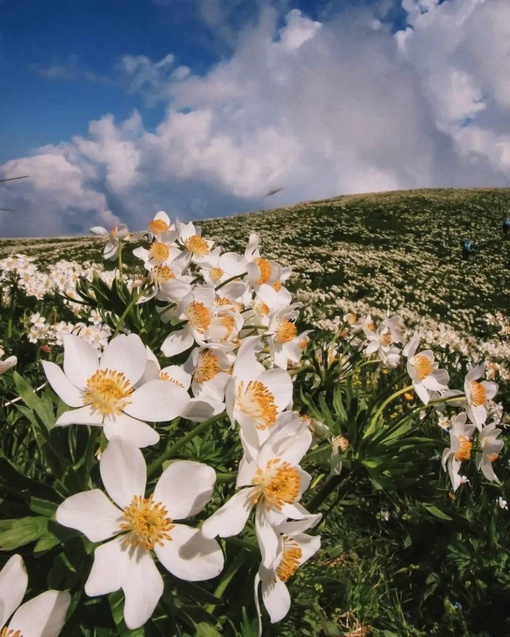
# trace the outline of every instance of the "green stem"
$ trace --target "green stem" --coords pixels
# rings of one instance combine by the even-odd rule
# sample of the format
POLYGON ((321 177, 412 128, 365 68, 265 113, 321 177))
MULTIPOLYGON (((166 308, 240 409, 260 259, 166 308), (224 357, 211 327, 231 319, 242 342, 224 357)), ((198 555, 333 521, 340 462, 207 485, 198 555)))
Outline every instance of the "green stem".
POLYGON ((215 289, 217 291, 228 283, 237 279, 241 279, 243 275, 235 275, 226 280, 217 286, 215 289))
POLYGON ((112 336, 112 339, 117 336, 121 328, 125 318, 136 304, 136 303, 143 295, 143 290, 139 293, 134 295, 122 314, 119 318, 117 322, 115 330, 112 336))
POLYGON ((123 267, 122 254, 122 241, 119 242, 118 251, 118 269, 120 274, 122 274, 123 267))
POLYGON ((195 437, 207 429, 207 428, 225 417, 225 411, 200 423, 196 426, 181 439, 167 449, 153 462, 148 467, 147 473, 149 477, 166 461, 172 458, 175 453, 195 437))
MULTIPOLYGON (((221 597, 235 575, 245 561, 246 557, 243 551, 239 551, 234 560, 230 564, 223 576, 220 582, 213 593, 215 597, 219 598, 217 603, 220 603, 221 597)), ((206 611, 211 614, 217 604, 211 603, 206 606, 206 611)))

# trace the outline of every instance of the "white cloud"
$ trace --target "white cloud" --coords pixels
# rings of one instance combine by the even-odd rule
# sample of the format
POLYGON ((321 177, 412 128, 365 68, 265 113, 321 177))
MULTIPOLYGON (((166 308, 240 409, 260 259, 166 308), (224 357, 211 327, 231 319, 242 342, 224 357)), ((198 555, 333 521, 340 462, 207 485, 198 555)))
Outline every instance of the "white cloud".
MULTIPOLYGON (((138 113, 120 123, 109 114, 90 124, 88 136, 34 151, 33 155, 1 166, 4 176, 31 175, 15 186, 0 185, 0 205, 20 210, 15 220, 29 219, 29 231, 0 218, 0 234, 48 234, 83 231, 94 224, 119 218, 135 229, 143 227, 151 214, 162 208, 181 219, 214 216, 347 193, 415 187, 507 185, 510 172, 510 68, 499 62, 508 58, 510 35, 510 4, 505 0, 402 0, 408 15, 409 29, 393 35, 385 17, 392 8, 389 2, 381 2, 373 12, 369 5, 327 12, 316 22, 295 9, 287 13, 282 27, 275 6, 262 6, 258 20, 236 34, 234 53, 200 76, 184 65, 177 66, 172 53, 155 62, 144 56, 124 56, 121 64, 133 90, 141 91, 149 100, 164 100, 166 114, 153 132, 147 132, 138 113), (263 199, 266 192, 283 188, 270 199, 263 199)), ((226 4, 211 4, 205 17, 213 25, 226 4)), ((230 1, 232 12, 238 3, 230 1)))

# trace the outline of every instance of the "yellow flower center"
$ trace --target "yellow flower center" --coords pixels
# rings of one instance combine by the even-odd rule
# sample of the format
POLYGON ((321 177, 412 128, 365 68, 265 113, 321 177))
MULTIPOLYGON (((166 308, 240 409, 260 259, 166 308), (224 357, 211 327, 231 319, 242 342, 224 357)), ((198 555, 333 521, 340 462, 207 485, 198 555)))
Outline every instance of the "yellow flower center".
POLYGON ((163 262, 167 260, 170 254, 170 249, 167 245, 163 243, 158 241, 154 241, 151 245, 149 251, 149 256, 156 261, 163 262))
POLYGON ((280 510, 286 504, 293 504, 298 498, 300 494, 300 477, 297 469, 287 462, 282 462, 281 458, 273 458, 267 462, 266 467, 257 469, 256 473, 251 483, 258 487, 254 492, 252 497, 254 504, 260 503, 261 505, 265 505, 266 509, 273 508, 280 510))
POLYGON ((494 463, 499 457, 499 454, 497 453, 493 453, 488 456, 488 459, 490 463, 494 463))
POLYGON ((281 290, 283 286, 283 284, 280 280, 273 282, 272 286, 277 292, 281 290))
POLYGON ((7 627, 5 627, 0 630, 0 637, 23 637, 22 633, 18 630, 11 629, 7 627))
POLYGON ((221 369, 218 358, 211 350, 202 350, 199 355, 197 367, 193 375, 194 382, 201 384, 210 380, 219 373, 221 369))
POLYGON ((295 541, 287 536, 283 536, 284 546, 284 552, 280 563, 275 572, 276 576, 283 582, 286 582, 296 571, 299 567, 302 556, 302 550, 295 541))
POLYGON ((268 282, 271 276, 271 265, 268 259, 262 258, 256 258, 255 262, 259 268, 260 273, 260 277, 257 282, 258 286, 268 282))
POLYGON ((205 332, 209 327, 211 323, 211 316, 209 311, 205 305, 198 301, 193 301, 189 306, 187 312, 188 319, 192 327, 199 332, 205 332))
POLYGON ((244 390, 244 381, 240 381, 237 391, 237 408, 255 421, 255 425, 258 429, 263 430, 271 426, 275 423, 277 415, 277 409, 273 395, 265 385, 259 381, 249 381, 244 390))
POLYGON ((206 239, 197 235, 193 235, 185 240, 184 244, 186 248, 193 256, 197 257, 201 257, 205 256, 210 253, 210 249, 206 239))
POLYGON ((390 333, 380 334, 380 342, 381 346, 385 347, 391 345, 392 343, 392 338, 390 333))
POLYGON ((471 403, 474 407, 485 405, 487 401, 487 396, 485 388, 482 384, 476 381, 471 381, 469 384, 471 403))
POLYGON ((159 284, 163 283, 167 281, 175 279, 176 277, 172 269, 164 264, 156 265, 152 270, 152 275, 155 282, 159 284))
POLYGON ((334 449, 338 450, 339 449, 343 452, 344 452, 348 449, 349 445, 349 443, 348 439, 341 435, 337 435, 339 436, 334 437, 331 442, 332 444, 333 449, 334 449))
POLYGON ((275 340, 277 343, 282 344, 287 343, 294 339, 297 335, 297 329, 294 323, 288 320, 282 320, 278 322, 275 340))
POLYGON ((260 300, 256 300, 254 304, 254 308, 257 313, 262 314, 267 316, 269 314, 270 310, 270 309, 264 302, 260 300))
POLYGON ((454 454, 455 459, 459 461, 465 461, 469 460, 471 452, 472 446, 471 441, 467 438, 463 436, 459 436, 459 448, 454 454))
POLYGON ((129 532, 124 541, 133 548, 141 547, 148 551, 153 549, 157 545, 163 545, 165 541, 172 541, 169 532, 174 526, 171 519, 168 515, 166 508, 160 502, 153 502, 153 495, 146 499, 141 496, 135 496, 129 506, 124 509, 124 517, 120 524, 121 530, 129 532))
POLYGON ((310 340, 308 336, 303 336, 299 341, 299 348, 302 350, 306 349, 307 346, 310 340))
POLYGON ((231 334, 234 330, 236 325, 234 316, 229 313, 222 313, 219 315, 221 320, 221 324, 226 331, 226 333, 221 339, 221 341, 226 341, 231 334))
POLYGON ((375 323, 372 321, 370 321, 366 323, 365 326, 369 331, 375 331, 375 323))
POLYGON ((118 415, 127 406, 132 402, 128 399, 134 389, 126 378, 123 373, 108 369, 99 369, 87 381, 86 388, 83 392, 84 405, 90 405, 95 411, 99 411, 105 417, 118 415))
POLYGON ((357 317, 352 313, 348 313, 345 317, 345 319, 348 323, 352 325, 352 324, 356 323, 357 319, 357 317))
POLYGON ((210 269, 209 274, 211 279, 213 283, 217 283, 222 277, 224 275, 224 271, 220 268, 218 267, 214 267, 210 269))
POLYGON ((427 377, 432 373, 433 369, 433 365, 429 358, 422 354, 418 354, 414 356, 414 367, 418 380, 421 381, 427 377))
MULTIPOLYGON (((114 239, 116 238, 116 234, 118 229, 118 226, 113 226, 110 231, 109 234, 110 238, 114 239)), ((1 632, 0 635, 1 637, 1 632)))
POLYGON ((164 220, 160 219, 155 219, 148 223, 148 231, 155 235, 158 235, 164 232, 169 230, 169 226, 164 220))

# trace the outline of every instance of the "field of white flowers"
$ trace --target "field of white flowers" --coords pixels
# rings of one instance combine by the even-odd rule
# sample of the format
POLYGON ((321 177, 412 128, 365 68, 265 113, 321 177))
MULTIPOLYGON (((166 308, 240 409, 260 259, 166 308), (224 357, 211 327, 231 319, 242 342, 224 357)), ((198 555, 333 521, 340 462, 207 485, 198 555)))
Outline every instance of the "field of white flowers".
POLYGON ((183 224, 161 212, 139 228, 94 229, 95 237, 0 241, 0 635, 20 637, 232 636, 381 637, 448 635, 488 637, 510 633, 507 608, 510 600, 509 454, 506 443, 510 403, 510 240, 502 225, 510 207, 510 190, 428 190, 351 196, 227 218, 183 224), (464 241, 472 241, 472 254, 463 252, 464 241))

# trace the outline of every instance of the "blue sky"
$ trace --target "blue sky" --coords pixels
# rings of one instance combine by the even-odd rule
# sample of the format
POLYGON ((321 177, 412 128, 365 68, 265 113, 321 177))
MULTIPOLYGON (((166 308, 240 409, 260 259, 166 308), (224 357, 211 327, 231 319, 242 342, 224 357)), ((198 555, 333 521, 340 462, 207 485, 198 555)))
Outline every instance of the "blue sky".
POLYGON ((86 233, 90 225, 110 225, 123 220, 136 230, 160 207, 182 219, 206 218, 353 192, 432 186, 506 186, 510 173, 508 41, 510 37, 510 3, 505 0, 194 0, 0 0, 0 76, 4 89, 0 106, 0 179, 29 173, 31 179, 0 185, 0 207, 15 208, 18 214, 0 213, 0 236, 29 236, 86 233), (275 196, 266 197, 267 192, 282 188, 275 196))

